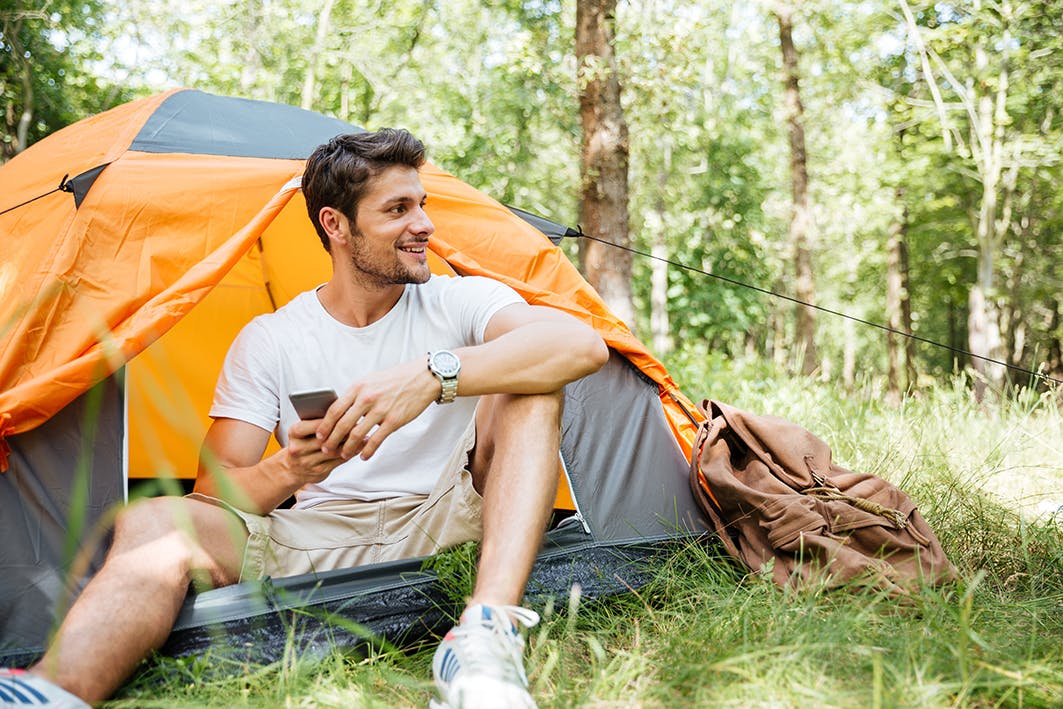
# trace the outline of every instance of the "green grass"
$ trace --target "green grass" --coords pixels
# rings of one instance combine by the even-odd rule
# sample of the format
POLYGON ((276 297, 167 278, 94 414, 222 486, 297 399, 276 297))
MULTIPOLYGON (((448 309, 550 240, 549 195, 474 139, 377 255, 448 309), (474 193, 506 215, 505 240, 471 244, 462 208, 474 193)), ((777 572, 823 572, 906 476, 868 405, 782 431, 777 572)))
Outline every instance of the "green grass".
MULTIPOLYGON (((672 362, 671 369, 690 396, 717 398, 756 412, 773 413, 801 423, 828 442, 842 466, 879 475, 901 485, 917 502, 962 575, 962 582, 941 589, 925 589, 902 601, 869 591, 784 591, 757 577, 746 577, 711 544, 693 544, 670 555, 656 568, 652 582, 636 592, 601 601, 582 602, 576 593, 547 604, 542 623, 530 631, 527 661, 533 692, 541 707, 1063 707, 1063 511, 1050 515, 1063 501, 1063 403, 1059 395, 1028 393, 986 406, 975 405, 962 384, 942 386, 892 406, 872 382, 849 394, 827 384, 775 374, 763 364, 728 364, 704 358, 672 362)), ((108 707, 425 707, 430 696, 430 645, 419 649, 393 650, 362 658, 337 654, 310 664, 294 657, 267 667, 234 666, 220 673, 211 658, 163 660, 146 668, 108 707)))

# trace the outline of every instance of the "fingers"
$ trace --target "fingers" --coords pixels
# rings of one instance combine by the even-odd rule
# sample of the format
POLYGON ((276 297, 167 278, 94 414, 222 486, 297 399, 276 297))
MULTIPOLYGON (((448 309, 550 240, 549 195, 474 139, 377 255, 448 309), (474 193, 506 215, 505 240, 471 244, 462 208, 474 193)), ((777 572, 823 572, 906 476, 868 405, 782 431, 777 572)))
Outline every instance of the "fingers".
POLYGON ((370 432, 378 425, 383 416, 382 412, 375 411, 376 397, 356 390, 349 397, 351 401, 341 400, 337 402, 342 408, 339 416, 333 420, 328 420, 336 413, 330 410, 326 417, 317 428, 317 437, 321 444, 322 450, 327 453, 335 453, 348 460, 360 453, 370 432))
POLYGON ((431 404, 438 392, 438 383, 425 367, 422 360, 415 360, 374 374, 371 379, 357 382, 330 406, 324 418, 317 423, 315 432, 323 452, 350 459, 358 455, 367 461, 390 434, 418 416, 431 404))
POLYGON ((299 420, 288 428, 288 434, 290 439, 314 437, 319 425, 319 421, 315 420, 299 420))
POLYGON ((345 437, 353 423, 345 429, 342 436, 336 435, 336 428, 345 418, 349 419, 352 408, 358 399, 359 389, 357 384, 331 404, 324 418, 316 423, 315 431, 317 438, 321 441, 324 448, 330 448, 343 437, 345 437))
POLYGON ((387 437, 399 427, 390 424, 385 422, 377 426, 375 431, 370 435, 363 439, 363 446, 361 450, 361 456, 364 460, 368 460, 372 456, 387 437))
POLYGON ((341 456, 323 451, 311 428, 309 435, 301 436, 294 435, 299 424, 295 424, 289 430, 288 457, 292 472, 301 483, 318 482, 328 476, 333 469, 345 461, 341 456))

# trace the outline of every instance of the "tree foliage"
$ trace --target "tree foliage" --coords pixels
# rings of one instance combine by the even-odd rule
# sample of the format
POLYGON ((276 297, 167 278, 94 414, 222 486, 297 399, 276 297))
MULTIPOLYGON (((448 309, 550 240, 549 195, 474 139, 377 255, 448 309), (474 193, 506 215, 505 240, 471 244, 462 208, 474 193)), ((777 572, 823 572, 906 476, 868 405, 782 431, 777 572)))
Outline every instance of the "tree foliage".
POLYGON ((126 99, 125 93, 97 75, 92 65, 101 59, 97 48, 102 32, 103 9, 101 0, 0 0, 0 97, 3 123, 0 132, 0 162, 4 162, 37 140, 87 115, 107 108, 126 99))
MULTIPOLYGON (((1063 230, 1060 153, 1063 146, 1063 42, 1058 31, 1063 1, 804 0, 794 3, 793 39, 800 61, 811 213, 809 236, 819 305, 877 323, 886 322, 887 245, 899 215, 905 215, 912 330, 921 337, 968 350, 971 291, 993 274, 986 300, 1000 331, 999 357, 1011 364, 1063 374, 1059 251, 1063 230), (988 139, 979 137, 980 97, 991 97, 988 139), (992 239, 985 240, 987 194, 993 198, 992 239), (995 182, 985 160, 995 155, 995 182)), ((179 7, 140 0, 47 0, 42 8, 22 0, 0 0, 5 157, 17 150, 24 107, 32 108, 24 143, 127 98, 182 85, 228 94, 300 105, 371 128, 401 124, 425 138, 433 161, 501 200, 571 224, 577 221, 580 131, 575 36, 576 0, 305 0, 185 0, 179 7)), ((773 354, 785 364, 795 336, 793 305, 757 290, 706 277, 699 270, 786 295, 794 292, 786 237, 790 206, 788 151, 775 1, 620 0, 616 10, 616 59, 630 141, 629 210, 633 246, 691 270, 636 257, 632 284, 639 331, 661 351, 694 343, 726 355, 773 354)), ((821 313, 816 336, 821 378, 851 381, 855 369, 868 375, 886 372, 886 336, 877 329, 821 313)), ((924 378, 972 364, 963 353, 919 344, 913 363, 924 378)))

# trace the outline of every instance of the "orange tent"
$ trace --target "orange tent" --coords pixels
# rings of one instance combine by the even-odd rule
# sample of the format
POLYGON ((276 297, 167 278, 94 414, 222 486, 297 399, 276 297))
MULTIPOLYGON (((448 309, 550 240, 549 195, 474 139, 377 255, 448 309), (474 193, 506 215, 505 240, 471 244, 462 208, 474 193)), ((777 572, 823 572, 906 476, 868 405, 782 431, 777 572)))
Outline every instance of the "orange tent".
MULTIPOLYGON (((213 388, 224 354, 237 331, 253 316, 273 309, 329 278, 330 264, 307 217, 298 184, 308 152, 335 134, 362 130, 342 121, 283 105, 217 96, 183 88, 123 105, 58 131, 0 167, 0 234, 7 246, 0 272, 0 471, 0 501, 38 510, 17 530, 2 525, 9 551, 23 536, 32 547, 41 517, 53 516, 58 530, 67 528, 66 512, 48 513, 66 468, 87 467, 111 485, 96 503, 96 517, 129 478, 194 477, 213 388), (52 472, 59 481, 37 488, 52 472)), ((430 164, 421 171, 436 231, 430 243, 434 272, 486 275, 510 285, 530 303, 560 308, 592 325, 640 382, 649 382, 656 405, 644 413, 668 432, 669 479, 664 494, 674 497, 681 484, 672 479, 688 455, 695 431, 690 405, 664 368, 612 313, 543 230, 563 227, 521 215, 430 164)), ((596 488, 569 498, 570 485, 563 485, 559 507, 575 508, 580 494, 602 496, 596 488)), ((629 458, 655 447, 634 439, 629 458)), ((608 493, 619 502, 626 494, 621 484, 608 493)), ((7 587, 0 583, 0 620, 7 587)))
MULTIPOLYGON (((220 360, 238 329, 253 316, 286 303, 294 294, 328 280, 329 262, 308 221, 297 183, 309 145, 271 144, 250 130, 255 125, 272 128, 262 105, 335 133, 357 129, 341 122, 285 106, 211 96, 196 91, 178 90, 127 104, 64 129, 10 161, 0 171, 1 231, 9 245, 0 275, 0 468, 6 468, 6 437, 34 429, 100 380, 129 362, 130 477, 192 476, 220 360), (231 147, 227 154, 206 153, 204 136, 171 127, 181 113, 216 115, 222 105, 238 123, 212 125, 211 146, 231 147)), ((692 425, 675 401, 693 410, 663 367, 609 310, 563 255, 531 225, 500 204, 430 164, 422 171, 436 232, 431 244, 434 271, 489 275, 513 287, 530 302, 563 309, 593 325, 609 343, 658 384, 667 414, 680 441, 689 441, 692 425)))

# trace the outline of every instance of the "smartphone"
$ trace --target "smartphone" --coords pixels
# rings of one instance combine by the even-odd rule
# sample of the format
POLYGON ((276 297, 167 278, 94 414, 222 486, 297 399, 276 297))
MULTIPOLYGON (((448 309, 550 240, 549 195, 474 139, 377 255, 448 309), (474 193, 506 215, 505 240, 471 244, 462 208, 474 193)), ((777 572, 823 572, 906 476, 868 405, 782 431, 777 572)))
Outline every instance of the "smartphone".
POLYGON ((329 407, 337 398, 336 392, 330 388, 312 391, 294 392, 288 396, 299 418, 303 420, 313 420, 323 418, 329 407))

